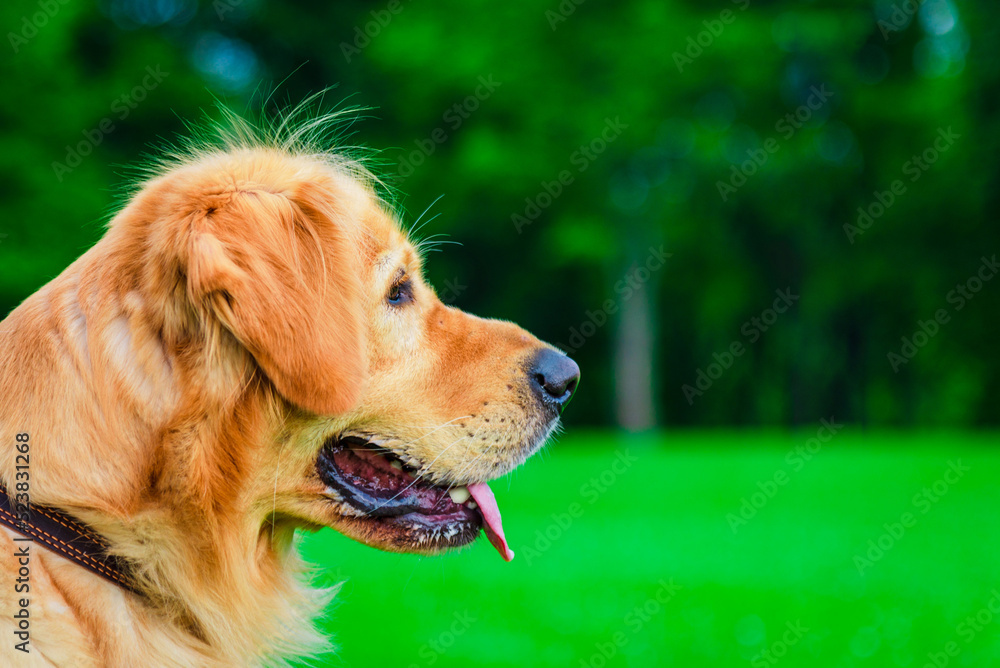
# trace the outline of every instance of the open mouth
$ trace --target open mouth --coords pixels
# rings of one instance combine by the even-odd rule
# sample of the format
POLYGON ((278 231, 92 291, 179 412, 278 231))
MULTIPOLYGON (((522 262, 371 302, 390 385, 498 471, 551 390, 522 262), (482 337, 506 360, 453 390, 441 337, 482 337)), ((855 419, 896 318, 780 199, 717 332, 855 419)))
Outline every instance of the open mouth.
POLYGON ((490 541, 507 562, 515 557, 505 540, 499 508, 487 483, 479 482, 465 486, 442 486, 420 477, 418 470, 410 466, 392 452, 365 438, 352 436, 330 439, 323 447, 317 460, 317 470, 321 479, 339 500, 357 513, 356 519, 380 524, 381 535, 387 535, 394 546, 407 551, 432 551, 462 546, 475 541, 481 527, 490 541))

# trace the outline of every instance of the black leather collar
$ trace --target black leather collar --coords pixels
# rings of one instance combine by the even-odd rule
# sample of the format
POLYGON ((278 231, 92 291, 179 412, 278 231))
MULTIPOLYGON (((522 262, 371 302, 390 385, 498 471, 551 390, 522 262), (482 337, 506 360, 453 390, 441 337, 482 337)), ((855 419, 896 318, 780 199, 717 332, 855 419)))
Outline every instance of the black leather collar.
POLYGON ((74 519, 63 512, 50 507, 31 505, 25 506, 10 496, 6 488, 0 483, 0 523, 26 537, 14 540, 35 542, 65 557, 96 574, 133 593, 142 594, 134 585, 130 566, 124 558, 109 554, 108 542, 86 525, 74 519))

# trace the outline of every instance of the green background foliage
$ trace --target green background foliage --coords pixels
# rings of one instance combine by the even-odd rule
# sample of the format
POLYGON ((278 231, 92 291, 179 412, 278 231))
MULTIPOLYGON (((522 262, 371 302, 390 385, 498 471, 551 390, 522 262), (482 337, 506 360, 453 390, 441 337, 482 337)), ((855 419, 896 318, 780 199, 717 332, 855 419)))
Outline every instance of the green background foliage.
POLYGON ((238 111, 258 112, 272 89, 268 112, 335 84, 326 101, 373 107, 350 141, 377 148, 410 222, 438 197, 425 231, 463 243, 431 258, 428 273, 440 290, 451 280, 454 304, 478 313, 515 320, 545 339, 573 348, 587 381, 567 418, 570 425, 800 425, 826 414, 868 425, 981 425, 997 423, 996 286, 990 284, 958 313, 946 297, 997 250, 996 205, 1000 59, 994 53, 996 5, 929 1, 915 18, 902 2, 705 4, 637 0, 624 3, 507 2, 281 3, 256 0, 106 0, 100 3, 7 3, 0 12, 7 35, 0 158, 5 215, 0 246, 0 309, 9 310, 99 238, 124 166, 141 163, 143 152, 222 100, 238 111), (661 244, 672 256, 627 303, 614 286, 661 244), (912 359, 894 367, 887 358, 943 307, 954 316, 912 359), (775 290, 788 288, 802 298, 751 345, 743 326, 770 306, 775 290), (748 343, 746 351, 700 396, 683 392, 733 341, 748 343), (719 187, 770 138, 779 148, 723 202, 719 187), (942 127, 959 136, 914 182, 903 166, 930 147, 942 127), (898 178, 907 189, 859 235, 845 232, 898 178), (624 126, 602 152, 581 166, 579 149, 600 137, 608 118, 624 126), (147 66, 167 75, 138 101, 131 92, 147 78, 147 66), (585 325, 609 298, 620 308, 603 327, 585 325), (545 190, 565 169, 573 179, 546 207, 545 190), (56 169, 82 141, 91 148, 69 172, 56 169), (816 109, 805 107, 815 86, 833 94, 816 109), (636 418, 626 416, 634 395, 652 406, 636 418), (581 345, 571 345, 573 329, 590 334, 581 345), (104 118, 114 126, 88 143, 104 118), (797 129, 784 118, 798 113, 807 120, 797 129), (626 372, 638 364, 650 378, 626 372))
POLYGON ((432 558, 378 553, 327 530, 306 539, 305 557, 331 567, 319 577, 322 583, 345 582, 326 624, 342 647, 331 666, 471 666, 631 667, 796 668, 936 668, 932 656, 950 666, 1000 666, 1000 574, 996 566, 1000 465, 993 436, 875 437, 849 433, 846 428, 810 456, 808 442, 817 429, 795 433, 712 433, 676 435, 668 440, 605 435, 567 439, 545 462, 533 462, 518 473, 510 487, 494 484, 516 559, 506 565, 484 540, 462 553, 432 558), (961 471, 945 477, 952 463, 961 471), (804 632, 787 635, 789 624, 804 632), (951 642, 958 656, 945 655, 951 642))
MULTIPOLYGON (((427 273, 444 300, 479 314, 510 319, 573 352, 585 379, 566 416, 569 435, 497 490, 518 560, 504 567, 486 544, 439 560, 375 553, 327 531, 305 540, 305 554, 330 568, 321 578, 348 581, 328 622, 344 646, 329 665, 602 665, 599 645, 624 628, 628 638, 606 665, 754 666, 797 620, 810 630, 780 661, 781 666, 922 666, 958 635, 957 626, 988 603, 997 582, 996 549, 995 437, 969 431, 998 424, 997 282, 968 283, 999 247, 997 230, 1000 79, 997 3, 937 0, 686 2, 670 0, 336 2, 244 0, 29 0, 0 5, 4 42, 0 107, 0 313, 6 313, 99 239, 130 165, 221 101, 240 112, 273 113, 331 85, 324 104, 372 107, 349 141, 375 148, 408 225, 429 206, 423 231, 460 242, 428 257, 427 273), (855 562, 959 456, 974 464, 970 473, 867 570, 855 562), (848 430, 739 526, 742 509, 831 415, 848 430), (589 504, 584 487, 630 447, 638 462, 589 504), (683 588, 635 631, 628 615, 672 579, 683 588), (476 618, 442 652, 420 653, 451 630, 456 612, 476 618), (585 511, 564 529, 557 518, 576 501, 585 511), (796 295, 784 313, 770 312, 779 290, 796 295), (723 432, 676 431, 678 427, 734 429, 723 432), (868 432, 869 427, 920 431, 868 432)), ((951 665, 988 666, 998 661, 996 632, 985 626, 951 665)))

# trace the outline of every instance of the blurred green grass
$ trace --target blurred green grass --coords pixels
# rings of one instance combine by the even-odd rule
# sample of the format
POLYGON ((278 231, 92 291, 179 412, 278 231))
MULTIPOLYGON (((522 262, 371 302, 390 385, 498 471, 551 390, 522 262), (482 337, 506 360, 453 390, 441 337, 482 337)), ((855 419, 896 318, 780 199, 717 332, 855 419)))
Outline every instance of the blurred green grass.
POLYGON ((847 426, 799 469, 788 454, 816 433, 685 433, 648 437, 595 434, 567 437, 508 478, 493 484, 517 558, 506 565, 484 539, 465 551, 434 558, 389 554, 366 548, 328 530, 304 538, 303 555, 325 568, 321 582, 347 580, 325 623, 342 648, 325 666, 789 666, 925 666, 935 657, 955 666, 1000 666, 1000 619, 975 628, 958 625, 986 607, 1000 583, 999 454, 995 434, 867 434, 847 426), (789 476, 751 517, 734 531, 728 518, 781 469, 789 476), (942 493, 914 501, 957 461, 969 469, 942 493), (868 558, 869 542, 881 540, 888 549, 860 573, 854 557, 868 558), (883 534, 908 511, 916 522, 897 539, 883 534), (950 641, 960 651, 955 659, 942 654, 950 641), (788 625, 808 630, 788 634, 784 653, 781 645, 788 625), (663 586, 679 586, 672 597, 663 586), (623 452, 635 460, 626 468, 623 452))

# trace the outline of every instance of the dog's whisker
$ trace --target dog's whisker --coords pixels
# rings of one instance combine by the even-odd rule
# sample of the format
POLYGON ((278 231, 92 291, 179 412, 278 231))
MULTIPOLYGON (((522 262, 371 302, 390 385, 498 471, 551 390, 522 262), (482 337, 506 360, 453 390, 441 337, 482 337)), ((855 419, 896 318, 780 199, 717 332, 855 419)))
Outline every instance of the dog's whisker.
POLYGON ((401 448, 413 445, 442 429, 455 422, 462 419, 468 419, 472 417, 471 415, 464 415, 452 419, 436 427, 422 436, 412 441, 396 446, 401 448))
MULTIPOLYGON (((412 225, 410 231, 410 235, 416 235, 423 226, 419 222, 425 214, 438 202, 444 197, 444 194, 442 193, 426 207, 424 211, 419 215, 412 225)), ((426 223, 431 221, 425 221, 424 226, 426 223)))
MULTIPOLYGON (((481 459, 485 456, 485 451, 478 456, 478 457, 463 468, 459 473, 453 476, 455 478, 460 478, 477 463, 481 459)), ((468 456, 468 452, 479 433, 485 425, 485 423, 481 423, 470 439, 466 449, 465 456, 468 456)), ((447 488, 449 491, 455 487, 455 483, 453 482, 447 488)))
MULTIPOLYGON (((439 213, 432 216, 425 221, 415 230, 411 230, 410 234, 414 236, 418 233, 421 228, 432 222, 441 216, 443 214, 439 213)), ((422 240, 418 239, 413 242, 415 247, 419 247, 422 240)), ((434 236, 439 236, 437 235, 431 235, 434 236)))
POLYGON ((272 511, 270 521, 270 537, 273 544, 274 538, 275 519, 276 509, 276 503, 278 480, 282 461, 281 454, 287 442, 285 439, 279 447, 275 470, 272 503, 272 511))
MULTIPOLYGON (((461 478, 465 473, 473 468, 477 464, 487 455, 487 451, 483 451, 457 473, 454 477, 457 478, 461 478)), ((450 491, 456 487, 456 483, 454 482, 448 485, 447 490, 450 491)))
MULTIPOLYGON (((467 471, 477 464, 485 457, 487 453, 485 451, 481 453, 459 472, 455 477, 461 477, 467 471)), ((455 483, 450 483, 446 489, 449 492, 457 486, 455 483)))
MULTIPOLYGON (((369 512, 377 511, 413 487, 418 482, 425 479, 425 475, 419 472, 414 475, 414 480, 408 484, 408 485, 382 504, 369 512)), ((468 438, 468 436, 463 436, 448 445, 429 463, 422 466, 421 469, 428 472, 435 462, 456 444, 468 438)))
POLYGON ((432 431, 419 438, 423 438, 440 429, 462 419, 471 419, 473 415, 462 415, 442 423, 433 425, 400 425, 399 429, 427 429, 431 427, 432 431))
POLYGON ((414 244, 418 251, 423 253, 425 249, 429 251, 434 251, 438 250, 438 246, 449 244, 461 246, 464 245, 460 242, 448 239, 439 239, 438 237, 448 236, 444 234, 435 234, 424 238, 418 241, 414 244))

